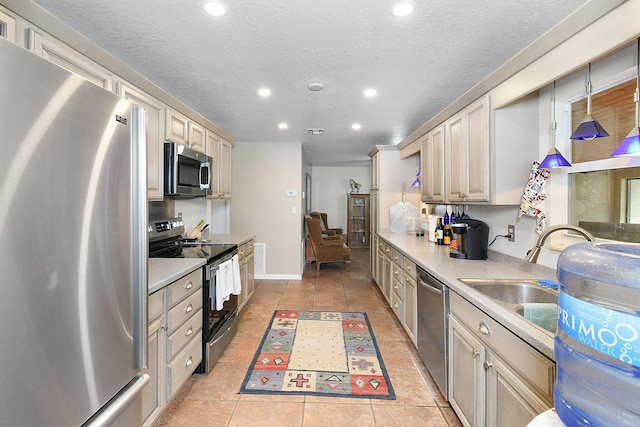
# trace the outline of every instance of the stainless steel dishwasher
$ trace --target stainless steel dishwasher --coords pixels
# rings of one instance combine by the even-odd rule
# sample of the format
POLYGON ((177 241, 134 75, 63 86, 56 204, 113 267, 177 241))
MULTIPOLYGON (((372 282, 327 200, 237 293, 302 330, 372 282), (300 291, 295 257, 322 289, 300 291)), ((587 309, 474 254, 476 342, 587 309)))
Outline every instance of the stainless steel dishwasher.
POLYGON ((419 355, 444 397, 448 400, 447 376, 447 364, 448 354, 447 349, 449 302, 449 288, 426 271, 418 267, 417 309, 418 313, 417 338, 419 355))

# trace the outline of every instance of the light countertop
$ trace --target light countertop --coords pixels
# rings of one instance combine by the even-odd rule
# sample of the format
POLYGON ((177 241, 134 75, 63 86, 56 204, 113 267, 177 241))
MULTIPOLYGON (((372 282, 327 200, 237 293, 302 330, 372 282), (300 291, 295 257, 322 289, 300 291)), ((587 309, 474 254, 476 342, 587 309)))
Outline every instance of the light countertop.
POLYGON ((157 291, 206 264, 206 259, 182 258, 150 258, 148 261, 148 293, 151 294, 157 291))
POLYGON ((450 258, 448 246, 439 246, 429 241, 427 237, 418 237, 407 234, 382 233, 378 236, 402 252, 418 265, 432 274, 454 291, 463 297, 549 358, 554 361, 553 346, 553 334, 533 325, 521 317, 505 308, 498 303, 463 283, 457 279, 461 278, 521 279, 539 279, 543 277, 524 271, 513 265, 493 259, 481 260, 471 260, 450 258))
MULTIPOLYGON (((148 293, 151 294, 157 291, 206 264, 206 259, 184 258, 150 258, 148 265, 148 293)), ((235 244, 239 246, 255 238, 255 235, 247 234, 211 234, 204 232, 203 239, 209 240, 213 243, 226 244, 235 244)))
POLYGON ((255 238, 255 235, 238 233, 232 234, 210 234, 205 231, 202 238, 211 241, 211 243, 228 244, 235 244, 239 246, 255 238))

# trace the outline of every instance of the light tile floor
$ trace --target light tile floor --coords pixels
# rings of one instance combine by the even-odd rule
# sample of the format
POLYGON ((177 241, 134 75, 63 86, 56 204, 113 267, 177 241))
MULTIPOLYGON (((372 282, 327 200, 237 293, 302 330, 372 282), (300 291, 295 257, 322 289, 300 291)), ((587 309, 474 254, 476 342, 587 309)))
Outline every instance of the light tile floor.
POLYGON ((411 342, 372 279, 369 270, 369 251, 365 249, 352 249, 351 271, 347 271, 342 264, 325 264, 317 274, 315 264, 308 264, 301 281, 262 280, 258 283, 253 297, 241 312, 238 333, 209 375, 193 375, 179 393, 179 397, 170 404, 156 426, 242 426, 301 427, 328 426, 426 426, 441 427, 462 425, 452 409, 442 397, 411 342), (237 393, 275 309, 351 311, 362 311, 367 313, 396 395, 396 400, 295 396, 238 394, 237 393))

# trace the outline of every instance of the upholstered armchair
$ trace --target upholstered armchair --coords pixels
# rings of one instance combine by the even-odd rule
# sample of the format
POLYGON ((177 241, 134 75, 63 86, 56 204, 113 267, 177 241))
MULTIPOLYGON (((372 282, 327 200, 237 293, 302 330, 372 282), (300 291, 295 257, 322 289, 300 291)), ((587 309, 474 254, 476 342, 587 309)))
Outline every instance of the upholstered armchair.
POLYGON ((323 238, 321 230, 321 220, 307 216, 305 218, 310 237, 315 254, 315 259, 318 272, 322 263, 337 263, 341 262, 345 263, 348 271, 350 268, 350 248, 341 240, 327 239, 323 238))
POLYGON ((329 228, 327 221, 327 214, 314 211, 309 213, 311 217, 319 220, 320 222, 321 232, 324 236, 328 236, 338 238, 338 237, 346 242, 346 235, 343 234, 342 228, 329 228))

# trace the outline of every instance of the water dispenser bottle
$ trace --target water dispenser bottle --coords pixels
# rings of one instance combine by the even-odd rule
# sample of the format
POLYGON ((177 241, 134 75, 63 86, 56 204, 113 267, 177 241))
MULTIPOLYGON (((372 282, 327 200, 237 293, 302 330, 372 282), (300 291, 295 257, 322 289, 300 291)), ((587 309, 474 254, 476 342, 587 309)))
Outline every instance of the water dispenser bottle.
POLYGON ((571 246, 562 252, 558 260, 558 278, 560 283, 558 328, 555 337, 554 348, 558 374, 554 392, 554 402, 558 415, 566 426, 640 426, 640 245, 621 243, 579 243, 571 246))

